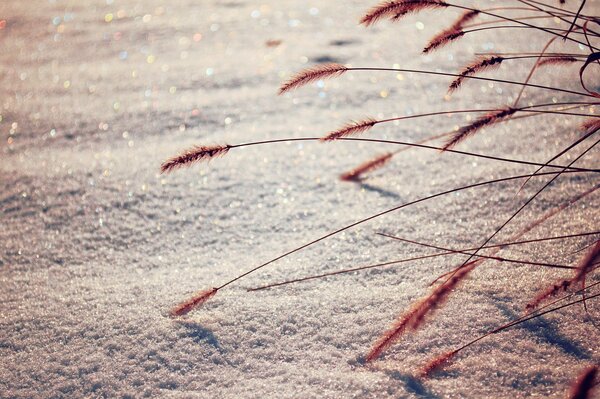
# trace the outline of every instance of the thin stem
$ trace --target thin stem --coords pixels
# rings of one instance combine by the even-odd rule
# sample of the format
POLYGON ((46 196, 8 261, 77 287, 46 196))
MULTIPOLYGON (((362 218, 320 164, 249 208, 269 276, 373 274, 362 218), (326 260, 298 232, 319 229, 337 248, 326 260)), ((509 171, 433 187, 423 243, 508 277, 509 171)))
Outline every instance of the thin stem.
POLYGON ((563 39, 564 40, 566 40, 570 32, 571 33, 572 32, 577 20, 581 13, 586 3, 586 0, 582 0, 579 8, 568 30, 563 39))
MULTIPOLYGON (((441 147, 431 146, 423 144, 411 143, 399 141, 382 139, 358 138, 343 137, 336 140, 339 141, 363 142, 399 145, 446 152, 486 159, 533 166, 543 166, 544 164, 535 162, 505 158, 469 152, 452 149, 445 150, 441 147)), ((275 139, 237 144, 233 145, 229 145, 229 149, 278 143, 305 141, 321 141, 320 137, 304 137, 298 138, 275 139)), ((566 167, 562 165, 555 165, 551 164, 545 166, 570 170, 575 171, 599 173, 600 169, 593 169, 574 167, 566 167)))
MULTIPOLYGON (((535 9, 535 10, 543 12, 558 18, 563 21, 570 24, 572 22, 569 20, 561 17, 560 15, 566 11, 560 8, 549 5, 538 1, 532 0, 527 1, 523 0, 518 0, 519 2, 535 9), (560 11, 560 13, 556 12, 552 12, 541 8, 531 4, 531 3, 546 7, 555 10, 560 11)), ((578 24, 574 25, 578 28, 582 28, 582 26, 578 24)), ((596 35, 599 33, 591 31, 596 35)), ((571 16, 576 14, 571 12, 571 16)), ((590 17, 585 17, 588 18, 590 17)))
MULTIPOLYGON (((342 227, 300 246, 286 252, 255 267, 219 286, 215 289, 219 290, 237 281, 242 278, 294 253, 313 245, 328 238, 359 225, 412 205, 433 199, 445 195, 464 190, 477 187, 524 178, 530 176, 527 174, 495 179, 468 185, 440 192, 385 210, 342 227)), ((579 173, 581 172, 564 170, 560 172, 547 172, 538 174, 536 177, 547 175, 559 175, 563 173, 579 173)))
MULTIPOLYGON (((581 137, 566 148, 561 151, 546 162, 546 164, 550 164, 549 163, 554 161, 569 151, 583 141, 588 137, 595 133, 598 129, 596 129, 596 130, 588 132, 587 134, 581 137)), ((520 188, 519 193, 528 182, 529 182, 530 178, 527 178, 520 188)), ((534 175, 541 171, 544 167, 545 166, 541 166, 533 173, 534 175)))
MULTIPOLYGON (((516 217, 528 205, 540 194, 556 180, 567 169, 563 169, 563 170, 559 172, 547 182, 532 196, 515 212, 498 228, 497 228, 493 234, 486 239, 479 249, 474 251, 474 254, 476 254, 486 245, 516 217)), ((568 167, 572 166, 573 164, 583 157, 597 145, 600 141, 600 139, 590 146, 583 152, 574 159, 569 163, 568 167)), ((470 262, 474 255, 470 255, 467 260, 448 277, 447 281, 459 270, 464 267, 470 262)), ((585 136, 589 136, 596 132, 592 132, 585 136)), ((531 175, 535 177, 535 174, 531 175)))
MULTIPOLYGON (((457 254, 453 249, 452 251, 448 251, 397 260, 370 265, 351 268, 315 275, 308 276, 301 278, 283 281, 284 282, 273 283, 249 289, 246 291, 258 291, 270 288, 316 279, 365 270, 420 260, 457 254)), ((485 247, 486 249, 491 248, 501 248, 509 246, 554 240, 565 239, 600 234, 600 231, 599 231, 576 234, 527 240, 490 245, 485 247)), ((460 251, 471 251, 476 249, 476 247, 463 249, 460 251)))
MULTIPOLYGON (((513 22, 522 25, 532 27, 550 34, 557 36, 562 37, 562 35, 556 33, 546 28, 530 24, 507 17, 477 9, 469 7, 457 5, 456 4, 446 3, 451 7, 472 11, 478 11, 482 14, 494 17, 501 18, 507 21, 513 22)), ((566 39, 579 44, 586 44, 570 37, 569 37, 566 39)))
MULTIPOLYGON (((482 31, 500 29, 535 29, 528 26, 506 25, 502 25, 500 26, 493 26, 476 28, 467 30, 463 30, 464 34, 468 33, 472 33, 482 31)), ((567 29, 553 28, 544 28, 553 32, 567 32, 567 29)), ((573 32, 581 35, 585 34, 582 32, 573 32)))
MULTIPOLYGON (((582 302, 587 299, 588 300, 600 296, 600 292, 584 299, 576 300, 552 309, 541 312, 535 311, 528 313, 524 316, 512 321, 486 333, 467 343, 451 352, 455 354, 480 341, 489 336, 500 332, 517 325, 552 312, 577 304, 582 302)), ((600 282, 597 282, 584 289, 568 295, 555 301, 543 307, 546 308, 556 303, 599 284, 600 282)))
POLYGON ((497 83, 503 83, 522 86, 523 85, 529 87, 561 92, 595 98, 594 96, 588 93, 575 91, 553 87, 528 83, 492 78, 488 78, 476 76, 464 76, 459 74, 442 72, 431 71, 410 69, 392 68, 359 67, 353 67, 346 69, 350 71, 379 71, 398 72, 422 74, 442 76, 453 77, 461 77, 467 79, 472 79, 485 81, 489 81, 497 83))
MULTIPOLYGON (((489 25, 506 22, 505 21, 504 19, 494 19, 496 20, 484 21, 482 22, 465 25, 464 24, 463 28, 470 28, 489 25)), ((542 19, 550 19, 555 18, 554 16, 550 15, 540 15, 538 16, 531 16, 527 17, 523 16, 513 18, 519 21, 527 20, 542 19)))

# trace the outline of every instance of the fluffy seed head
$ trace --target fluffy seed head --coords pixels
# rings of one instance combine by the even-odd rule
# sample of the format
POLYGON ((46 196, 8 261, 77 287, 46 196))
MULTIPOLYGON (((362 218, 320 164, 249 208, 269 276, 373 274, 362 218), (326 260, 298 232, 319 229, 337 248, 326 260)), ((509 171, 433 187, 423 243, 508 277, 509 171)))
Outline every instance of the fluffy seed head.
POLYGON ((393 155, 392 153, 387 153, 372 160, 370 160, 360 165, 351 171, 345 173, 340 176, 340 179, 346 181, 360 181, 363 174, 370 172, 381 167, 387 163, 391 159, 393 155))
POLYGON ((444 145, 443 150, 450 149, 460 142, 484 127, 498 122, 507 117, 515 113, 518 109, 510 107, 489 113, 479 118, 472 123, 459 129, 457 133, 452 136, 448 142, 444 145))
POLYGON ((547 299, 555 296, 562 291, 567 291, 572 286, 577 283, 584 281, 587 275, 600 261, 600 239, 594 245, 579 262, 575 274, 572 278, 558 281, 544 290, 539 294, 530 302, 526 305, 526 309, 534 309, 536 308, 547 299))
POLYGON ((439 34, 435 36, 423 50, 425 54, 430 52, 454 41, 463 36, 465 32, 459 28, 454 28, 454 27, 447 30, 443 31, 439 34))
POLYGON ((479 15, 480 11, 478 10, 470 10, 466 11, 456 20, 452 26, 456 29, 460 29, 461 28, 468 22, 474 19, 479 15))
POLYGON ((538 63, 538 67, 555 65, 557 66, 562 65, 566 65, 574 63, 578 61, 578 59, 574 57, 566 56, 559 56, 557 57, 549 57, 545 58, 541 61, 538 63))
POLYGON ((324 137, 319 140, 324 141, 331 141, 346 137, 350 135, 354 135, 359 134, 368 130, 376 124, 377 120, 370 118, 368 118, 363 120, 349 123, 345 125, 341 128, 330 133, 324 137))
POLYGON ((195 146, 176 156, 165 161, 161 166, 161 173, 168 173, 178 168, 190 166, 194 163, 204 160, 208 160, 218 156, 225 155, 232 146, 227 145, 223 145, 219 146, 195 146))
POLYGON ((338 76, 342 74, 349 69, 343 65, 336 63, 328 63, 326 64, 318 65, 301 71, 282 84, 279 90, 280 95, 291 90, 318 80, 338 76))
POLYGON ((491 69, 499 67, 502 62, 504 61, 504 57, 494 56, 491 57, 479 58, 467 66, 460 72, 459 76, 453 81, 449 87, 449 93, 459 88, 462 83, 467 76, 471 76, 482 71, 491 69))
POLYGON ((374 7, 370 10, 361 18, 360 23, 369 26, 374 24, 384 18, 390 18, 396 21, 405 15, 427 9, 443 8, 448 6, 448 4, 439 0, 395 0, 393 1, 386 1, 374 7))
POLYGON ((433 373, 438 370, 445 365, 448 361, 452 359, 456 353, 456 351, 450 351, 445 353, 444 353, 433 359, 424 366, 420 371, 420 375, 424 378, 429 376, 433 373))
POLYGON ((587 134, 600 129, 600 118, 590 118, 581 125, 581 129, 587 134))
POLYGON ((172 309, 171 314, 173 316, 180 316, 184 315, 188 313, 208 300, 217 293, 218 289, 216 288, 211 288, 211 289, 199 292, 195 295, 186 301, 178 305, 172 309))
POLYGON ((402 336, 406 331, 418 329, 423 323, 428 315, 444 304, 450 294, 481 262, 481 260, 475 260, 457 269, 449 279, 442 284, 435 288, 431 294, 415 304, 410 310, 397 320, 393 327, 383 334, 376 342, 366 357, 366 362, 372 361, 379 357, 388 347, 402 336))

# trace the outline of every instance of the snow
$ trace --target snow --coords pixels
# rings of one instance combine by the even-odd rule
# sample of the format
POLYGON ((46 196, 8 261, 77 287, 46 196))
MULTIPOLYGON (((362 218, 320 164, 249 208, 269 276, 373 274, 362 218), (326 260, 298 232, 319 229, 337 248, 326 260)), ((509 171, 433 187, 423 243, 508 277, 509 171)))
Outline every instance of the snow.
MULTIPOLYGON (((354 72, 277 97, 277 86, 292 73, 318 62, 455 71, 480 51, 538 51, 544 44, 543 34, 482 32, 425 57, 419 54, 426 41, 458 15, 453 11, 421 13, 396 24, 383 23, 368 29, 357 25, 358 18, 375 2, 271 1, 78 1, 1 2, 0 18, 7 21, 0 33, 0 154, 0 397, 408 397, 562 397, 579 371, 600 359, 599 332, 578 305, 535 320, 476 344, 440 373, 425 381, 413 375, 427 360, 517 316, 542 285, 569 274, 540 268, 486 261, 419 332, 402 337, 381 359, 366 367, 361 360, 377 337, 413 302, 427 293, 430 281, 463 261, 466 257, 436 258, 253 292, 245 289, 271 282, 429 253, 427 249, 395 242, 374 233, 384 232, 449 247, 478 246, 549 178, 536 178, 519 194, 519 182, 501 183, 445 196, 378 218, 303 250, 229 286, 184 319, 169 318, 169 309, 195 292, 218 285, 271 258, 357 220, 429 194, 482 180, 532 172, 536 168, 423 150, 404 151, 361 185, 338 181, 337 175, 391 148, 370 143, 290 143, 233 149, 224 157, 168 175, 158 174, 161 161, 195 144, 236 143, 286 137, 321 136, 352 119, 390 117, 445 109, 486 108, 509 104, 518 88, 472 81, 451 98, 444 98, 449 79, 406 74, 354 72), (278 47, 265 46, 267 40, 282 40, 278 47)), ((575 140, 580 117, 549 116, 518 120, 486 130, 459 147, 464 150, 543 162, 575 140)), ((596 183, 592 174, 563 175, 496 238, 500 243, 537 216, 596 183)), ((597 230, 600 198, 596 192, 528 234, 526 239, 597 230)), ((467 122, 463 114, 376 126, 364 136, 411 141, 447 131, 467 122)), ((571 253, 592 240, 588 238, 507 248, 502 256, 573 265, 580 255, 571 253)), ((536 83, 576 88, 576 70, 564 68, 536 79, 536 83)), ((530 62, 504 64, 494 75, 522 81, 530 62)), ((525 103, 574 99, 540 90, 529 91, 525 103)), ((577 165, 595 167, 597 148, 577 165)), ((598 303, 589 302, 590 314, 598 320, 598 303)), ((555 161, 567 165, 572 154, 555 161)), ((593 0, 586 9, 600 11, 593 0)))

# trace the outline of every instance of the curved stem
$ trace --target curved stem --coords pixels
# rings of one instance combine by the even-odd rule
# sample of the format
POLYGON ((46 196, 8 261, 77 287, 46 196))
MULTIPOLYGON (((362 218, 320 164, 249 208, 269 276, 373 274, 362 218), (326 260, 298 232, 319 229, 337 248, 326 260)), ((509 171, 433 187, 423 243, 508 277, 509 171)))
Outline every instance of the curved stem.
MULTIPOLYGON (((219 290, 239 280, 244 277, 257 271, 273 263, 299 251, 340 233, 347 230, 380 217, 415 204, 460 191, 472 188, 503 182, 525 178, 531 175, 520 175, 505 177, 472 184, 440 192, 406 203, 397 206, 380 212, 347 225, 328 233, 300 246, 288 251, 257 266, 230 280, 215 289, 219 290)), ((557 176, 564 173, 581 173, 577 171, 563 171, 557 172, 547 172, 536 175, 536 177, 547 175, 553 175, 557 176)))
POLYGON ((467 79, 471 79, 485 81, 489 81, 497 83, 503 83, 522 86, 523 85, 529 87, 542 89, 578 95, 587 97, 596 98, 595 96, 585 92, 581 92, 553 87, 521 82, 500 79, 480 77, 478 76, 464 76, 459 74, 442 72, 397 68, 387 68, 365 67, 351 67, 346 69, 349 71, 376 71, 399 72, 432 75, 452 77, 461 77, 467 79))
MULTIPOLYGON (((546 165, 542 163, 505 158, 463 151, 451 149, 444 150, 444 148, 422 144, 404 142, 400 141, 383 139, 357 138, 343 137, 335 141, 349 141, 399 145, 446 152, 486 159, 533 166, 544 166, 583 172, 600 173, 600 169, 593 169, 574 167, 559 165, 546 165)), ((280 143, 303 141, 321 141, 321 137, 302 137, 298 138, 275 139, 253 142, 242 143, 228 146, 231 149, 243 147, 280 143)))

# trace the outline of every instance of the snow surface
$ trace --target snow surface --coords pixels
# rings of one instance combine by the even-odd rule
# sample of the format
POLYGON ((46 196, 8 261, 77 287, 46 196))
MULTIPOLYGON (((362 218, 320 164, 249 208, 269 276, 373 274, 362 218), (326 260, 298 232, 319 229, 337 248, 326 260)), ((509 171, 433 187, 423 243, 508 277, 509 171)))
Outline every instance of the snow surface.
MULTIPOLYGON (((460 255, 382 268, 251 293, 246 288, 280 280, 429 253, 424 249, 374 235, 379 231, 454 247, 478 245, 547 180, 539 177, 517 195, 519 183, 504 183, 445 196, 371 221, 278 262, 223 290, 202 308, 177 321, 167 315, 171 307, 198 290, 216 286, 262 262, 349 223, 416 198, 464 184, 536 170, 528 167, 423 150, 405 151, 361 185, 341 182, 336 176, 391 147, 366 143, 294 143, 236 149, 220 159, 166 176, 158 174, 161 161, 194 144, 236 143, 274 138, 320 136, 352 119, 509 104, 517 88, 472 81, 450 99, 443 97, 450 79, 403 74, 355 72, 278 97, 277 87, 287 76, 313 63, 338 62, 360 66, 405 67, 455 71, 481 51, 538 51, 546 37, 525 31, 480 32, 427 57, 419 54, 426 41, 458 15, 455 11, 421 13, 397 24, 383 23, 367 30, 356 22, 375 1, 254 1, 9 0, 0 2, 0 19, 6 20, 0 33, 0 282, 0 397, 280 397, 396 397, 419 398, 466 397, 563 397, 577 372, 600 359, 599 334, 579 306, 543 317, 474 345, 442 372, 425 381, 414 377, 416 369, 431 358, 515 317, 541 286, 569 273, 487 261, 422 329, 392 346, 381 359, 366 367, 361 361, 371 344, 413 302, 427 293, 430 280, 466 259, 460 255), (266 46, 267 40, 282 40, 279 46, 266 46)), ((577 138, 581 118, 535 117, 488 129, 459 147, 466 150, 543 162, 577 138)), ((598 182, 590 174, 565 175, 541 195, 496 239, 499 243, 540 214, 598 182)), ((527 238, 591 231, 598 228, 599 193, 595 193, 530 233, 527 238)), ((464 114, 376 126, 366 136, 414 141, 467 123, 464 114)), ((579 258, 571 252, 590 242, 589 238, 525 246, 503 251, 502 256, 571 265, 579 258)), ((535 82, 577 88, 575 69, 563 68, 536 78, 535 82)), ((495 75, 522 81, 531 62, 507 62, 495 75)), ((576 98, 545 91, 529 91, 525 101, 535 103, 576 98)), ((598 157, 597 148, 578 164, 590 167, 598 157)), ((591 316, 599 317, 598 303, 589 301, 591 316)), ((598 1, 588 1, 587 10, 599 12, 598 1)), ((556 161, 568 164, 571 154, 556 161)))

